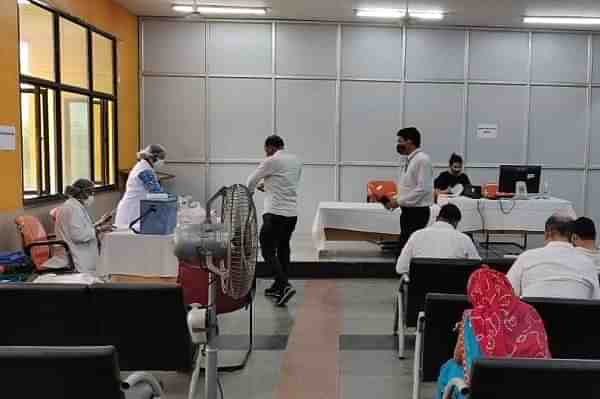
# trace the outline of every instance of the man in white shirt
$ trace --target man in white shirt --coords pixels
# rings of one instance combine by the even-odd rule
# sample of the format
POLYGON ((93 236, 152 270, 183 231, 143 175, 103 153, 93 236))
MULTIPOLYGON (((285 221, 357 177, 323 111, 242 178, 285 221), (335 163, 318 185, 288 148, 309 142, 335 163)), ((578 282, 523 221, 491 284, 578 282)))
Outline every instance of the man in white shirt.
POLYGON ((427 226, 430 216, 430 208, 433 203, 433 167, 429 156, 420 149, 421 141, 421 134, 415 127, 409 127, 400 130, 397 134, 398 138, 397 145, 397 152, 406 157, 403 161, 400 168, 400 177, 397 196, 383 204, 388 209, 401 208, 400 223, 401 227, 400 236, 400 249, 402 249, 410 237, 412 233, 427 226))
POLYGON ((573 219, 567 216, 555 215, 548 219, 545 228, 545 247, 526 251, 519 256, 507 274, 508 278, 512 285, 516 295, 527 297, 551 297, 581 299, 593 299, 600 298, 600 290, 596 268, 588 258, 573 247, 571 243, 572 225, 573 219))
POLYGON ((432 258, 455 259, 467 258, 470 259, 481 259, 477 250, 470 237, 463 233, 456 230, 456 228, 461 219, 461 213, 458 207, 453 204, 446 204, 441 208, 436 222, 431 226, 417 231, 413 233, 404 247, 397 261, 396 270, 398 274, 404 274, 409 272, 410 263, 413 258, 432 258))
POLYGON ((573 226, 572 242, 576 249, 589 258, 595 266, 597 271, 600 272, 600 252, 596 244, 596 231, 594 223, 592 220, 586 217, 580 217, 574 221, 573 226))
POLYGON ((265 295, 274 297, 278 306, 284 306, 296 292, 289 282, 288 275, 291 253, 290 240, 297 223, 297 192, 302 170, 302 162, 294 155, 284 150, 284 143, 281 137, 273 135, 267 138, 264 147, 267 157, 249 177, 247 181, 247 187, 252 193, 257 189, 266 193, 264 204, 263 224, 259 235, 262 255, 265 261, 275 272, 275 280, 272 286, 265 290, 265 295))

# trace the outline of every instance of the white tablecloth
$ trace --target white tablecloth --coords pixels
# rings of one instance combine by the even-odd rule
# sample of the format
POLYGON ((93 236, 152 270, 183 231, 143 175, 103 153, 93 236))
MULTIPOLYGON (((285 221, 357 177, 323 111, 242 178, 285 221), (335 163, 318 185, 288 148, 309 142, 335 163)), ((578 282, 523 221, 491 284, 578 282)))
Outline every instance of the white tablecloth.
MULTIPOLYGON (((545 223, 548 217, 557 212, 563 212, 574 217, 575 213, 571 202, 557 198, 520 200, 489 200, 483 199, 477 200, 464 197, 448 198, 447 201, 456 205, 461 209, 462 219, 457 229, 465 232, 486 231, 512 231, 543 232, 545 223)), ((324 249, 325 243, 324 228, 329 228, 353 231, 388 234, 400 234, 399 218, 401 211, 397 210, 391 212, 385 209, 378 203, 363 203, 321 202, 316 213, 312 230, 313 240, 318 250, 324 249)), ((436 218, 439 211, 439 206, 435 204, 432 208, 430 223, 436 218)))
POLYGON ((97 270, 99 275, 122 274, 145 276, 176 277, 178 261, 173 252, 173 235, 138 235, 130 231, 116 231, 105 235, 102 242, 102 248, 100 260, 97 270))

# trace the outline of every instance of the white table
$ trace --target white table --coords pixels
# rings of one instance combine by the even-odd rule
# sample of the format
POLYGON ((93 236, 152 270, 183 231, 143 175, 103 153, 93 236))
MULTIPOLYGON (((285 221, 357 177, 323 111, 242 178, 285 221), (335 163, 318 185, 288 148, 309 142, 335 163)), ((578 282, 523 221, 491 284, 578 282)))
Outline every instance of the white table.
POLYGON ((173 252, 174 247, 173 240, 173 235, 138 235, 128 230, 126 231, 117 231, 106 234, 103 239, 100 260, 97 270, 101 276, 118 274, 153 277, 177 277, 178 261, 173 252))
MULTIPOLYGON (((575 212, 571 202, 556 198, 543 199, 513 200, 509 199, 503 200, 472 199, 464 197, 456 197, 440 201, 442 206, 444 202, 453 203, 461 209, 462 219, 457 229, 467 232, 543 232, 547 218, 558 211, 575 217, 575 212)), ((357 240, 374 238, 378 235, 389 237, 398 237, 400 233, 399 219, 401 211, 397 210, 391 212, 385 209, 378 203, 321 202, 317 210, 313 224, 312 232, 314 244, 318 250, 324 250, 326 240, 357 240), (331 232, 348 232, 346 237, 340 234, 336 234, 329 238, 331 232)), ((430 223, 436 218, 439 211, 439 205, 433 205, 431 214, 430 223)))

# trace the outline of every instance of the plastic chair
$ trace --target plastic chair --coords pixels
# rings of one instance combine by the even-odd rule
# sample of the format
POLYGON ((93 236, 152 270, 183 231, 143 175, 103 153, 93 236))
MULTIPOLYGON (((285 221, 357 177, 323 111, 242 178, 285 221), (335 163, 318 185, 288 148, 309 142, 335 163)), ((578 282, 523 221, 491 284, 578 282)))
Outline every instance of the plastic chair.
POLYGON ((394 197, 397 193, 397 186, 396 182, 389 180, 370 180, 367 185, 367 202, 376 202, 380 201, 383 196, 389 198, 394 197))
POLYGON ((48 235, 40 222, 35 216, 25 215, 16 217, 15 222, 18 232, 20 233, 24 252, 30 257, 35 267, 36 271, 43 272, 65 270, 74 270, 74 264, 71 252, 66 242, 61 240, 56 240, 55 235, 48 235), (56 246, 62 247, 66 254, 69 263, 69 267, 65 269, 48 269, 43 266, 46 261, 52 256, 52 248, 56 246))

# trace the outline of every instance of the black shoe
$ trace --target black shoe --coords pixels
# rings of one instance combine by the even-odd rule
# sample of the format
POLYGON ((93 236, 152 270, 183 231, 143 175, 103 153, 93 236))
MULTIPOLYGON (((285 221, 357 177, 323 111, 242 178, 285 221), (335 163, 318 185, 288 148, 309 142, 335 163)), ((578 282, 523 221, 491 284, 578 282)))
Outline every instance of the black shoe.
POLYGON ((268 297, 276 297, 280 296, 282 289, 274 283, 271 285, 271 287, 265 289, 264 291, 264 295, 268 297))
POLYGON ((289 285, 285 287, 284 287, 279 296, 276 303, 277 306, 285 306, 290 299, 296 294, 296 290, 291 286, 289 285))

